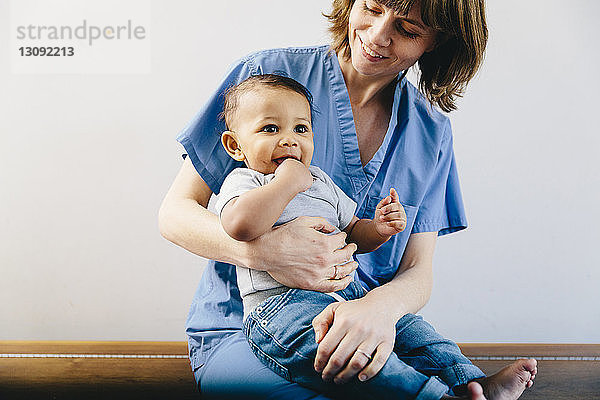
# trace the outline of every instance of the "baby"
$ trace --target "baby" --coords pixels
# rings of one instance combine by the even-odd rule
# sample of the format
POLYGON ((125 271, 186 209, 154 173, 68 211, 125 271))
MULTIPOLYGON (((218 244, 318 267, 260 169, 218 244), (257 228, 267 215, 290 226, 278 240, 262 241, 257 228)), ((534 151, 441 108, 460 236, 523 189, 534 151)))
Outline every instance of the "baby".
MULTIPOLYGON (((359 219, 355 216, 356 204, 318 167, 310 165, 313 152, 313 135, 311 124, 310 94, 302 85, 291 79, 275 75, 253 77, 230 89, 226 97, 224 117, 229 129, 222 134, 222 144, 231 157, 246 164, 247 168, 239 168, 231 172, 224 181, 216 205, 224 229, 234 239, 244 241, 253 240, 275 226, 283 224, 301 216, 321 217, 336 228, 333 234, 342 230, 347 233, 347 241, 357 243, 358 252, 367 252, 375 250, 393 235, 404 230, 406 223, 406 216, 395 189, 390 189, 390 195, 379 202, 373 220, 359 219)), ((237 267, 238 284, 243 300, 245 317, 261 302, 274 295, 286 292, 289 288, 282 286, 266 272, 237 267)))
MULTIPOLYGON (((377 205, 373 219, 360 219, 355 216, 356 204, 318 167, 310 165, 313 153, 313 140, 310 93, 304 86, 290 78, 268 74, 253 76, 229 89, 226 95, 223 114, 228 130, 222 133, 222 145, 233 159, 244 162, 247 167, 234 169, 223 182, 216 204, 223 228, 232 238, 242 241, 251 241, 273 228, 302 216, 321 217, 336 228, 332 233, 343 231, 347 233, 347 241, 356 243, 359 252, 373 251, 406 227, 406 216, 395 189, 377 205)), ((354 281, 345 289, 332 294, 284 287, 266 272, 237 267, 238 284, 244 307, 244 331, 253 352, 263 363, 284 378, 321 392, 353 398, 412 399, 427 393, 427 398, 438 399, 466 391, 466 384, 457 384, 457 377, 447 371, 461 371, 485 384, 485 375, 462 355, 457 345, 442 337, 428 324, 419 317, 409 314, 402 319, 411 318, 401 331, 397 331, 394 351, 378 374, 364 383, 357 379, 342 385, 325 382, 313 367, 319 338, 315 338, 312 320, 332 302, 358 299, 367 293, 358 281, 354 281)), ((371 354, 361 353, 370 360, 371 354)))

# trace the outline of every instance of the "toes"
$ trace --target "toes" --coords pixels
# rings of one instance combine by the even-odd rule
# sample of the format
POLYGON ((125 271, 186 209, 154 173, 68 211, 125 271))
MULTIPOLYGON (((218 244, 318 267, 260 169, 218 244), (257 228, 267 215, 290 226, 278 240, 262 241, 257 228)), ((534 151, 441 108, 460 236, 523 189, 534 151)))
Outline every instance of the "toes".
POLYGON ((537 360, 533 359, 520 359, 515 363, 518 363, 521 368, 529 372, 531 375, 535 375, 537 372, 537 360))
POLYGON ((529 388, 533 386, 534 382, 531 380, 527 382, 526 387, 527 388, 529 388))
POLYGON ((475 382, 470 382, 467 386, 468 391, 469 395, 469 399, 474 400, 485 400, 485 398, 483 394, 483 389, 481 385, 479 383, 475 382))
POLYGON ((526 359, 524 365, 526 365, 528 370, 533 373, 535 373, 537 370, 537 360, 535 359, 526 359))

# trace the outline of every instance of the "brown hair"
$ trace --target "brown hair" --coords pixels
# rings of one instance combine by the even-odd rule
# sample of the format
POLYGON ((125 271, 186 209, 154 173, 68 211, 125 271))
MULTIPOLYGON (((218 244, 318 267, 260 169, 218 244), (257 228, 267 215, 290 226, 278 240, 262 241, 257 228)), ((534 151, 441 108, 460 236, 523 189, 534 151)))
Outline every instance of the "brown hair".
POLYGON ((312 114, 313 111, 312 96, 309 90, 304 86, 295 80, 285 76, 273 74, 261 74, 252 76, 237 84, 227 89, 225 93, 224 108, 220 116, 225 122, 229 130, 229 124, 233 116, 239 105, 239 99, 242 94, 260 86, 265 86, 273 88, 280 88, 290 90, 304 96, 308 102, 312 114))
MULTIPOLYGON (((424 23, 438 32, 437 44, 434 50, 423 54, 417 62, 420 72, 419 88, 431 103, 437 105, 444 111, 449 112, 456 109, 456 97, 461 97, 468 83, 473 77, 482 63, 488 36, 485 14, 484 0, 421 0, 421 17, 424 23)), ((351 58, 348 34, 349 15, 355 0, 333 0, 332 12, 324 15, 332 24, 329 29, 332 36, 332 49, 347 59, 351 58)), ((375 0, 380 4, 393 9, 399 14, 406 15, 417 0, 375 0)))

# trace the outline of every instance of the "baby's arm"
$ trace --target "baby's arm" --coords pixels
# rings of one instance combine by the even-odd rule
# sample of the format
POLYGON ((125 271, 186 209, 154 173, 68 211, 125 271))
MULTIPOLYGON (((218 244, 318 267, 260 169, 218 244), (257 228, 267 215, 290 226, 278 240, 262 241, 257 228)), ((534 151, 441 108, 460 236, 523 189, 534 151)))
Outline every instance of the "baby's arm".
POLYGON ((344 230, 348 235, 347 242, 353 242, 357 244, 358 248, 357 253, 364 253, 376 250, 379 247, 395 234, 403 231, 406 226, 406 215, 404 209, 400 203, 398 195, 395 189, 391 187, 390 195, 381 200, 376 208, 374 219, 359 219, 355 216, 349 225, 344 230))
POLYGON ((299 161, 292 159, 287 159, 275 170, 275 176, 268 184, 253 189, 229 201, 224 207, 221 213, 221 223, 225 231, 234 239, 241 241, 250 241, 260 236, 271 229, 290 201, 299 193, 309 188, 312 184, 312 176, 306 166, 299 161))

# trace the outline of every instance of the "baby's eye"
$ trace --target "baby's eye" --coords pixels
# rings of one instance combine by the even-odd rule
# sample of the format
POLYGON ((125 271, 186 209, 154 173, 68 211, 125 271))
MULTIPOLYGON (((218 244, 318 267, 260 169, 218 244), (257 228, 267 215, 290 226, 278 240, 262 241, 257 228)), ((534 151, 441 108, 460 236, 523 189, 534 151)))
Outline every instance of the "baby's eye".
POLYGON ((295 132, 297 133, 301 133, 301 134, 309 132, 309 128, 305 125, 299 124, 294 129, 295 132))
POLYGON ((262 129, 261 127, 261 132, 274 133, 278 132, 279 128, 276 125, 272 124, 268 124, 270 125, 265 125, 262 129))

